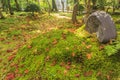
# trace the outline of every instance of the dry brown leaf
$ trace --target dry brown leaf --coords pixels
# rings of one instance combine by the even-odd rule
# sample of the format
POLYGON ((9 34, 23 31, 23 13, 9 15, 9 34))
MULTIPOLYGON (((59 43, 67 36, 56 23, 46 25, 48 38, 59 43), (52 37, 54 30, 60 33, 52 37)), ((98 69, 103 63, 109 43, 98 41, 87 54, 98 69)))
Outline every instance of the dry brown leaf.
POLYGON ((87 59, 91 59, 92 57, 92 53, 87 53, 89 54, 86 54, 87 59))
POLYGON ((93 46, 91 45, 86 46, 87 49, 89 49, 93 46))
POLYGON ((91 71, 87 71, 89 72, 85 72, 84 75, 86 77, 90 76, 94 73, 91 71))

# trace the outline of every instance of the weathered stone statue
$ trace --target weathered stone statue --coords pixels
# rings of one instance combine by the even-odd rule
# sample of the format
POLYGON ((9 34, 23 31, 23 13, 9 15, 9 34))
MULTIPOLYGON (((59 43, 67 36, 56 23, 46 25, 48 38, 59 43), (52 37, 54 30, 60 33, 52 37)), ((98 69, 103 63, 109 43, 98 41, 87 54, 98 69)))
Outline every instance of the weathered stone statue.
POLYGON ((98 40, 103 43, 109 42, 111 39, 115 39, 117 35, 116 28, 114 23, 110 15, 103 11, 97 11, 93 13, 88 17, 88 18, 86 22, 86 29, 89 33, 93 33, 96 32, 98 40))

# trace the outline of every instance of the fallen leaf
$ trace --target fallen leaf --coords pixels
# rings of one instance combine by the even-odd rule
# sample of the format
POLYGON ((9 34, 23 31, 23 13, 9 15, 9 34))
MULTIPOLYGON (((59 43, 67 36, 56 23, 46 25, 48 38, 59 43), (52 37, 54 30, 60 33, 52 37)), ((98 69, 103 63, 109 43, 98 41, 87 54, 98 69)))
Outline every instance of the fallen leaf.
POLYGON ((62 38, 65 39, 66 39, 66 34, 62 34, 62 38))
POLYGON ((19 73, 14 76, 18 77, 21 77, 23 75, 19 73))
POLYGON ((47 53, 49 50, 49 48, 46 48, 47 53))
POLYGON ((0 38, 0 41, 4 41, 6 39, 4 38, 0 38))
POLYGON ((65 75, 69 72, 67 70, 64 70, 64 75, 65 75))
POLYGON ((10 60, 14 59, 15 55, 12 55, 8 57, 8 61, 12 61, 10 60))
POLYGON ((47 56, 45 60, 48 61, 50 60, 50 56, 47 56))
POLYGON ((20 71, 17 69, 16 68, 15 73, 18 73, 20 71))
POLYGON ((61 61, 60 66, 64 67, 62 66, 65 66, 65 64, 66 63, 62 62, 61 61))
POLYGON ((107 77, 107 80, 111 80, 109 75, 105 76, 107 77))
POLYGON ((30 49, 33 47, 29 45, 27 47, 30 49))
POLYGON ((15 76, 15 74, 13 73, 8 73, 5 79, 6 80, 14 80, 15 76))
POLYGON ((84 45, 86 45, 86 43, 84 42, 81 43, 84 45))
POLYGON ((89 54, 86 54, 87 59, 91 59, 92 57, 92 53, 87 53, 89 54))
POLYGON ((70 70, 71 67, 68 65, 67 65, 64 67, 68 70, 70 70))
POLYGON ((0 64, 2 61, 2 59, 0 59, 0 64))
POLYGON ((56 61, 54 60, 51 65, 51 66, 55 66, 56 65, 56 61))
POLYGON ((71 62, 67 62, 68 65, 71 65, 71 62))
POLYGON ((102 44, 100 47, 99 45, 99 50, 103 50, 104 48, 104 46, 102 44))
POLYGON ((20 65, 21 68, 25 67, 24 66, 24 64, 20 65))
POLYGON ((87 49, 89 49, 93 46, 91 45, 86 46, 87 49))
POLYGON ((23 72, 26 74, 30 71, 27 69, 23 72))
POLYGON ((94 42, 96 41, 95 38, 91 38, 91 41, 94 42))
POLYGON ((54 39, 52 43, 53 45, 57 44, 58 40, 57 42, 57 39, 54 39))
POLYGON ((75 53, 73 51, 72 56, 73 57, 75 57, 75 53))
POLYGON ((13 40, 16 40, 16 37, 13 37, 13 40))
POLYGON ((85 72, 84 75, 86 77, 90 76, 94 73, 91 71, 87 71, 89 72, 85 72))
POLYGON ((69 32, 74 33, 75 33, 75 29, 67 29, 69 32))
POLYGON ((79 78, 80 76, 80 74, 75 74, 75 77, 79 78))
POLYGON ((97 76, 101 76, 101 74, 103 73, 99 72, 98 71, 97 76))
POLYGON ((10 44, 12 42, 6 42, 6 44, 10 44))
POLYGON ((8 49, 7 52, 8 53, 14 52, 13 51, 12 49, 8 49))

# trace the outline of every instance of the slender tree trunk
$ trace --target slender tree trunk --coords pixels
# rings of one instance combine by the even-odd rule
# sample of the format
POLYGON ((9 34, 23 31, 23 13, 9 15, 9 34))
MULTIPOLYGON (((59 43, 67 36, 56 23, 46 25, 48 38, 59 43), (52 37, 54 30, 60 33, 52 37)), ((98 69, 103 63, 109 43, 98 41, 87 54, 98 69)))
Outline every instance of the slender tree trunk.
POLYGON ((61 0, 62 8, 63 13, 64 11, 64 2, 61 0))
POLYGON ((86 8, 87 1, 88 0, 84 0, 85 6, 86 8))
POLYGON ((3 13, 2 15, 2 10, 1 10, 3 6, 3 1, 0 1, 0 19, 4 18, 3 13))
POLYGON ((92 5, 93 3, 92 8, 94 10, 96 10, 96 6, 97 0, 92 0, 92 5))
POLYGON ((38 0, 38 4, 40 7, 40 0, 38 0))
POLYGON ((115 13, 115 6, 113 6, 113 13, 115 13))
POLYGON ((73 13, 72 13, 72 21, 74 25, 75 23, 77 23, 77 11, 78 11, 78 5, 79 3, 78 3, 78 0, 73 0, 76 1, 74 2, 75 3, 73 8, 73 13), (76 3, 75 2, 76 2, 76 3))
POLYGON ((49 6, 48 13, 50 17, 51 7, 49 0, 47 0, 48 6, 49 6))
POLYGON ((120 0, 118 0, 119 6, 120 9, 120 0))
POLYGON ((26 0, 26 4, 28 5, 29 4, 29 0, 26 0))
POLYGON ((115 13, 116 5, 115 7, 116 4, 114 0, 112 0, 113 4, 112 6, 113 8, 113 13, 115 13))
POLYGON ((85 24, 87 20, 89 15, 90 15, 91 9, 91 0, 85 0, 86 12, 86 14, 83 20, 84 20, 84 22, 85 24))
POLYGON ((16 5, 17 11, 21 10, 20 9, 20 7, 18 1, 19 0, 14 0, 16 5))
POLYGON ((55 1, 56 0, 52 0, 52 11, 58 11, 55 1))
POLYGON ((86 10, 87 12, 86 16, 88 17, 91 11, 91 4, 90 6, 91 0, 88 0, 87 2, 87 6, 86 10))
POLYGON ((14 14, 11 7, 10 0, 8 0, 8 6, 10 15, 13 15, 14 14))
POLYGON ((0 10, 0 19, 4 18, 3 14, 2 13, 1 8, 0 10))

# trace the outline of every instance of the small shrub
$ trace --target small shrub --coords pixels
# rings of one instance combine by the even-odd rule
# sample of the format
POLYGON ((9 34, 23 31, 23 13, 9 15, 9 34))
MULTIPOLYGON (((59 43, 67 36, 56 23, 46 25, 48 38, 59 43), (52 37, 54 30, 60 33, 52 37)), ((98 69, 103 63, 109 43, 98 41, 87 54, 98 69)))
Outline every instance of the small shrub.
POLYGON ((31 3, 30 4, 29 3, 25 9, 26 12, 32 12, 32 15, 34 15, 34 12, 39 12, 40 10, 40 8, 37 4, 31 3))

